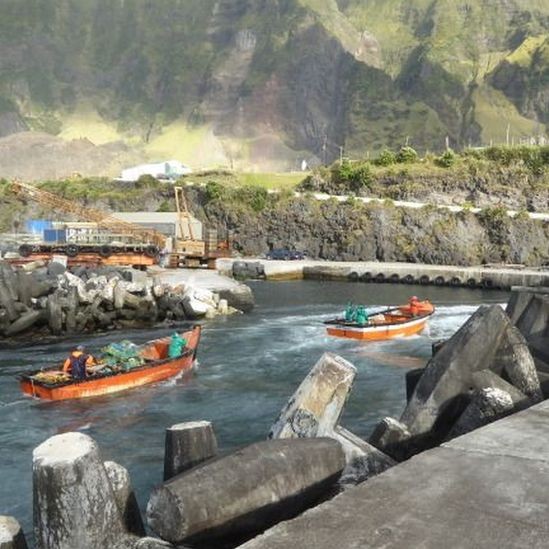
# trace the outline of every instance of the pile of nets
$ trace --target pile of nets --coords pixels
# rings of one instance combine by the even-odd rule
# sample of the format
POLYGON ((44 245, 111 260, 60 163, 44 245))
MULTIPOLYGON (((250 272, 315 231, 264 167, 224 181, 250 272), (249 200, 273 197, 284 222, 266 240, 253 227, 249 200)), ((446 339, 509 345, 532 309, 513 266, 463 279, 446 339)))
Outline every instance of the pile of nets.
POLYGON ((117 343, 112 343, 102 349, 101 363, 105 365, 114 371, 128 371, 144 364, 145 360, 140 354, 141 348, 129 340, 125 340, 117 343))

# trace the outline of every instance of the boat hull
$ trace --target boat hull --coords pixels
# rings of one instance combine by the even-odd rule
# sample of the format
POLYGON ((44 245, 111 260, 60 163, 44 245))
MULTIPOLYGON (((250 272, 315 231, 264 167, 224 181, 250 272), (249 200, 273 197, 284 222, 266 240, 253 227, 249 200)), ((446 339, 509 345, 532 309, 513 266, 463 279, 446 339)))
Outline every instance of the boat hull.
POLYGON ((386 340, 401 337, 411 336, 420 333, 425 327, 429 317, 424 317, 411 320, 405 323, 391 325, 371 326, 361 327, 357 326, 339 325, 335 324, 327 327, 327 333, 332 336, 346 338, 361 340, 386 340))
MULTIPOLYGON (((198 326, 183 334, 187 342, 185 354, 175 359, 167 359, 136 369, 110 376, 96 378, 90 377, 83 381, 50 387, 36 383, 28 375, 20 381, 21 390, 28 395, 47 400, 62 400, 86 398, 110 394, 152 383, 166 380, 183 372, 192 370, 200 337, 200 327, 198 326)), ((167 344, 169 337, 151 343, 167 344)))

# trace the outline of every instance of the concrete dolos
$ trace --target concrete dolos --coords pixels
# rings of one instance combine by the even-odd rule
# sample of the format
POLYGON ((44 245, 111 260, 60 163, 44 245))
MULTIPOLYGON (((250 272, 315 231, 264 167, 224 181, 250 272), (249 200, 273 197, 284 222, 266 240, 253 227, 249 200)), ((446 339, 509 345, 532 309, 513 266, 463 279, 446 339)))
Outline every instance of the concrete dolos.
POLYGON ((541 400, 539 381, 524 339, 512 325, 504 311, 498 305, 489 307, 481 307, 436 354, 428 363, 401 418, 402 422, 413 436, 429 434, 436 436, 445 436, 470 399, 470 390, 485 388, 475 381, 475 374, 487 370, 493 375, 505 374, 515 388, 525 392, 525 396, 531 403, 541 400))
POLYGON ((321 436, 331 433, 337 424, 356 375, 356 369, 351 363, 336 355, 329 353, 325 353, 311 370, 282 411, 278 419, 273 425, 269 434, 269 438, 297 438, 321 436))
POLYGON ((33 482, 34 522, 36 545, 37 549, 68 549, 114 547, 124 538, 125 530, 115 497, 96 444, 90 437, 80 433, 67 433, 49 438, 33 451, 33 482))
POLYGON ((17 520, 8 516, 0 516, 0 549, 27 549, 27 546, 23 532, 17 520))
POLYGON ((227 538, 247 532, 260 531, 279 521, 293 516, 322 498, 339 477, 345 465, 345 458, 339 443, 331 439, 276 440, 256 443, 225 457, 197 467, 166 482, 153 491, 147 507, 147 518, 149 526, 162 538, 173 543, 190 542, 203 539, 227 538))
POLYGON ((341 444, 346 456, 346 466, 340 482, 342 486, 357 484, 395 464, 393 460, 357 436, 337 425, 351 389, 357 370, 351 363, 336 355, 326 352, 315 365, 283 408, 279 417, 271 428, 268 438, 299 438, 323 436, 333 438, 341 444))
POLYGON ((173 425, 173 426, 166 430, 164 470, 164 480, 167 480, 213 457, 217 454, 217 442, 211 422, 205 421, 196 421, 173 425))

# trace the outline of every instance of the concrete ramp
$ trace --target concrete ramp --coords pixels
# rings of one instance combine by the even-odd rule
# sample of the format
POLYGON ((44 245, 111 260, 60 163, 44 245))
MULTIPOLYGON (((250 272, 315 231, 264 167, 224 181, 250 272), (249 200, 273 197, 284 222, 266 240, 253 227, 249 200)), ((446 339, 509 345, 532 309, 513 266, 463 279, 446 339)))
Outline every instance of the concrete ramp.
POLYGON ((505 549, 524 547, 531 549, 548 547, 549 537, 549 403, 548 401, 491 424, 417 456, 383 473, 290 521, 280 524, 240 547, 244 549, 285 549, 290 546, 305 549, 353 549, 382 548, 407 549, 418 547, 424 549, 490 547, 505 549))

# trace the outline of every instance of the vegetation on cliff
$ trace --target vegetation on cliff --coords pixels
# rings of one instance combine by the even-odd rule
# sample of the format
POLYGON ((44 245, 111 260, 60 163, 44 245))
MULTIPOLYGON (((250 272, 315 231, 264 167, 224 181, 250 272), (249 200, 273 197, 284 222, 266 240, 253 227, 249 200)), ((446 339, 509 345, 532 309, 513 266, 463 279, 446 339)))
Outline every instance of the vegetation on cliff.
MULTIPOLYGON (((311 162, 334 160, 342 148, 352 157, 367 149, 374 152, 410 141, 418 150, 443 150, 447 136, 454 148, 546 135, 549 74, 549 5, 543 0, 520 0, 473 2, 466 0, 275 0, 267 2, 240 0, 189 0, 112 2, 107 0, 6 0, 0 4, 0 137, 26 130, 41 131, 67 139, 86 137, 96 145, 122 140, 146 157, 174 157, 196 165, 240 167, 253 164, 269 169, 294 168, 305 158, 311 162)), ((109 166, 97 160, 94 173, 114 174, 109 166)))
POLYGON ((318 168, 298 186, 298 190, 320 192, 331 194, 354 194, 358 196, 371 196, 389 199, 451 204, 461 206, 499 206, 517 210, 540 211, 549 211, 549 147, 535 147, 529 146, 501 147, 481 149, 469 149, 460 154, 448 150, 438 155, 427 155, 421 159, 411 147, 403 147, 397 153, 387 149, 374 159, 336 162, 328 167, 318 168))

